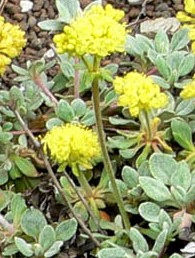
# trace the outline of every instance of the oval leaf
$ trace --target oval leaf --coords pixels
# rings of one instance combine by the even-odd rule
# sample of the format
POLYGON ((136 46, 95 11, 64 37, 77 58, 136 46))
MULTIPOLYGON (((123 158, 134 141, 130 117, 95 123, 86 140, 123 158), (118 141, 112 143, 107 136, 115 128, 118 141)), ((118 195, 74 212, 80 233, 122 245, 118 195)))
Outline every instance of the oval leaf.
POLYGON ((23 215, 21 219, 21 227, 25 234, 26 234, 32 237, 37 240, 39 235, 43 228, 47 223, 45 218, 44 216, 39 210, 32 208, 33 209, 28 209, 23 215))
POLYGON ((67 220, 60 223, 56 228, 56 238, 57 240, 66 241, 70 239, 76 232, 77 228, 77 221, 73 218, 68 220, 67 220))
POLYGON ((48 258, 51 257, 52 257, 59 252, 61 247, 62 247, 63 243, 62 241, 56 241, 49 249, 46 253, 45 251, 44 257, 48 258))
POLYGON ((148 197, 149 197, 154 200, 161 202, 166 201, 171 199, 172 197, 168 189, 163 183, 162 181, 148 177, 147 177, 144 176, 139 178, 139 182, 142 188, 148 197))
POLYGON ((51 247, 54 243, 56 239, 56 237, 55 230, 49 225, 45 225, 41 232, 40 232, 38 241, 41 246, 43 247, 44 251, 45 251, 51 247))
POLYGON ((68 103, 67 101, 61 99, 58 103, 58 104, 55 111, 58 118, 62 119, 65 122, 71 122, 74 116, 74 112, 72 108, 68 103))
POLYGON ((131 228, 129 234, 129 236, 133 244, 133 247, 136 253, 140 252, 138 251, 147 252, 149 248, 148 249, 148 245, 145 239, 142 235, 137 229, 133 228, 131 228))
POLYGON ((35 167, 32 163, 32 162, 28 160, 25 158, 15 155, 14 157, 14 161, 16 165, 23 175, 24 174, 25 176, 32 177, 37 177, 38 175, 38 173, 35 167))
POLYGON ((23 255, 27 257, 31 257, 33 254, 32 248, 31 244, 29 244, 24 240, 21 238, 16 237, 15 238, 14 237, 15 243, 18 249, 23 255))
POLYGON ((157 204, 150 202, 146 202, 142 203, 139 207, 139 209, 138 209, 140 214, 146 221, 151 222, 158 222, 158 217, 160 213, 160 208, 157 204))
POLYGON ((169 155, 161 153, 154 153, 149 160, 149 166, 151 174, 157 179, 161 180, 164 184, 170 184, 170 179, 172 175, 176 170, 177 168, 177 164, 175 160, 169 155))
POLYGON ((184 121, 180 120, 174 119, 171 124, 171 127, 174 138, 178 144, 179 144, 184 148, 188 150, 194 150, 194 148, 192 140, 192 134, 190 126, 184 121))

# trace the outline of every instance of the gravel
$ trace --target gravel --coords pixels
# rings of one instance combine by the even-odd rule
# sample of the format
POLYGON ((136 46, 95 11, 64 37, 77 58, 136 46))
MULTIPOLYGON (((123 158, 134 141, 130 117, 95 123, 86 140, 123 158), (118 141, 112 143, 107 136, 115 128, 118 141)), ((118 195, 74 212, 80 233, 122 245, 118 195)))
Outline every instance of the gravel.
MULTIPOLYGON (((7 21, 15 24, 19 24, 22 29, 25 30, 26 34, 27 42, 26 46, 19 57, 13 61, 13 63, 22 67, 26 67, 26 61, 29 60, 33 61, 41 58, 44 56, 48 58, 53 58, 53 52, 51 55, 52 34, 48 32, 42 30, 37 26, 38 22, 48 19, 55 19, 57 16, 57 11, 55 5, 55 0, 9 0, 4 8, 3 15, 7 21)), ((176 12, 183 9, 182 0, 168 0, 164 1, 160 0, 147 0, 144 11, 142 5, 144 1, 142 0, 104 0, 103 3, 110 3, 115 7, 124 10, 126 15, 124 20, 128 23, 131 23, 136 20, 141 10, 143 14, 140 16, 140 20, 153 19, 160 17, 166 18, 175 16, 176 12)), ((16 83, 12 80, 15 78, 16 74, 15 75, 9 66, 7 70, 1 81, 3 87, 9 87, 16 83)), ((89 0, 80 0, 81 6, 83 8, 92 1, 89 0)), ((48 72, 48 76, 55 74, 55 71, 57 71, 58 67, 54 67, 53 70, 48 72)), ((139 22, 134 26, 135 32, 139 31, 139 27, 140 23, 139 22)))

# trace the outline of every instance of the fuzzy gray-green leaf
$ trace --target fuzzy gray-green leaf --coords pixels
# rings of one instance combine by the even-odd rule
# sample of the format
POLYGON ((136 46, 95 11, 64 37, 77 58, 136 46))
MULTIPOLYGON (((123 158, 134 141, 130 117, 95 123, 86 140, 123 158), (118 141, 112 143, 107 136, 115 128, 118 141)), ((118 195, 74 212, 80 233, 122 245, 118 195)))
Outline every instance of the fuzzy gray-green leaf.
POLYGON ((144 176, 139 178, 139 182, 142 188, 148 197, 149 197, 154 200, 161 202, 166 201, 172 199, 172 197, 168 189, 161 180, 156 179, 144 176))

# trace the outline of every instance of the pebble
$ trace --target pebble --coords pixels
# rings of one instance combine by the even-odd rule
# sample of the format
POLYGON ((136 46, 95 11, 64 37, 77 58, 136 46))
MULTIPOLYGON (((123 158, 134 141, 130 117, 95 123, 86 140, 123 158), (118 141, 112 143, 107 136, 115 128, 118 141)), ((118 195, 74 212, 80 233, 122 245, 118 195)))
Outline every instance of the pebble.
POLYGON ((21 0, 20 2, 21 12, 27 12, 32 9, 33 5, 33 2, 32 2, 28 0, 21 0))
POLYGON ((140 24, 140 32, 143 33, 149 34, 152 33, 156 33, 160 30, 162 29, 166 31, 168 31, 172 33, 176 31, 179 27, 180 26, 180 22, 175 18, 171 17, 172 18, 161 18, 163 17, 153 20, 149 20, 145 21, 140 24))
POLYGON ((132 5, 139 5, 143 3, 143 0, 128 0, 129 4, 132 5))
POLYGON ((55 53, 53 49, 48 49, 50 50, 46 51, 43 57, 46 58, 51 58, 55 56, 55 53))
POLYGON ((34 27, 37 23, 37 19, 35 17, 31 16, 28 18, 28 23, 30 27, 34 27))
POLYGON ((169 7, 167 3, 162 3, 158 5, 157 5, 155 9, 155 10, 161 12, 166 11, 170 8, 169 7))

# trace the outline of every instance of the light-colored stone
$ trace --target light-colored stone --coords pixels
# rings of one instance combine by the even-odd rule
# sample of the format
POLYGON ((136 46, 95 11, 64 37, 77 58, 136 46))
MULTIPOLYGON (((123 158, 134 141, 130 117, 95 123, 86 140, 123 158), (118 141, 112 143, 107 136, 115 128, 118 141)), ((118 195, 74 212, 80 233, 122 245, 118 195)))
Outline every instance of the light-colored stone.
POLYGON ((156 33, 160 30, 168 31, 172 33, 173 33, 179 28, 180 24, 180 23, 177 19, 173 17, 167 18, 161 18, 163 17, 153 20, 149 20, 145 21, 140 24, 140 32, 143 33, 148 34, 152 33, 156 33))
POLYGON ((143 0, 128 0, 129 4, 132 5, 138 5, 142 4, 143 0))
POLYGON ((27 12, 31 10, 33 6, 33 2, 32 2, 28 0, 21 0, 20 2, 21 12, 27 12))
POLYGON ((53 50, 54 49, 49 49, 44 55, 43 57, 46 58, 51 58, 55 56, 55 54, 53 50))

